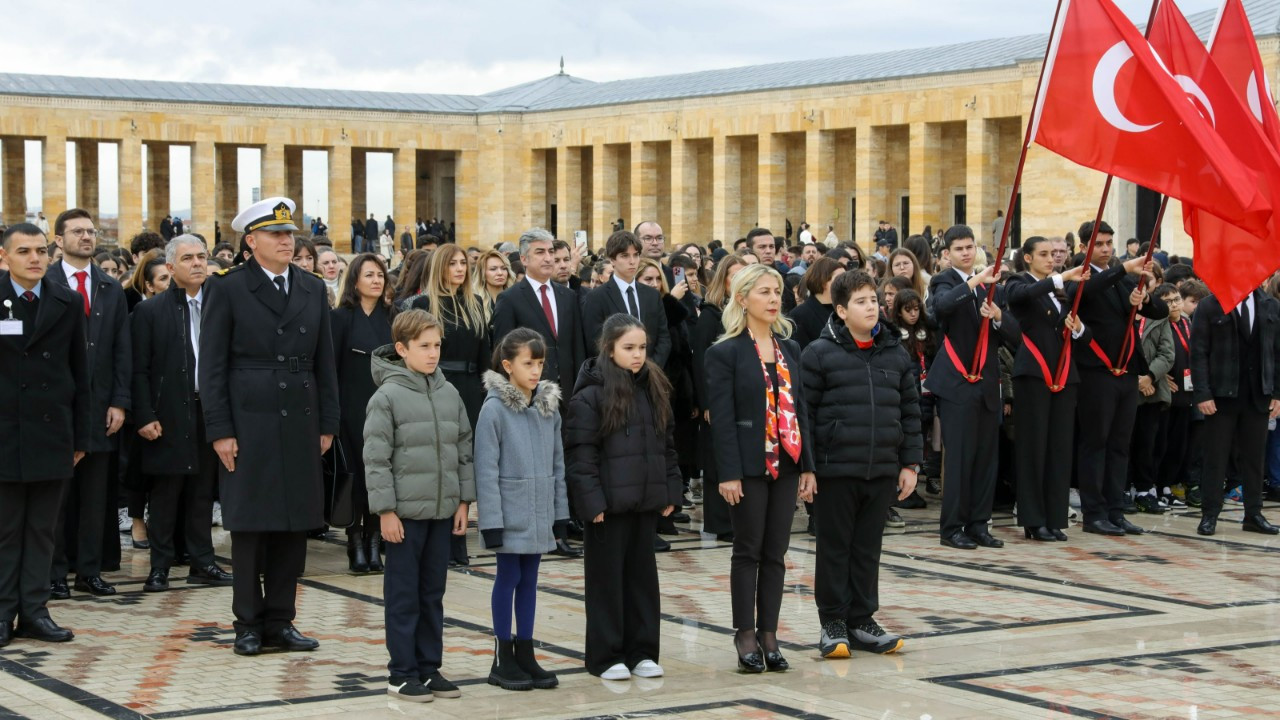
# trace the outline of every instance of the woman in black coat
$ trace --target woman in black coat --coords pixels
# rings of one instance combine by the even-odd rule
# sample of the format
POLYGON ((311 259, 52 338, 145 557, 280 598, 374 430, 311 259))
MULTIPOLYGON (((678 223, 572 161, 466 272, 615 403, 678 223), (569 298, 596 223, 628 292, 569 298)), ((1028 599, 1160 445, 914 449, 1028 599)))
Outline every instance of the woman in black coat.
POLYGON ((812 444, 805 403, 799 346, 788 338, 791 323, 781 316, 782 277, 769 266, 753 265, 736 274, 731 284, 731 299, 723 314, 725 332, 720 341, 705 353, 706 383, 711 390, 710 408, 720 493, 730 505, 735 536, 730 580, 739 669, 744 672, 782 671, 790 667, 779 651, 776 633, 783 591, 785 563, 796 499, 811 501, 816 485, 812 444))
POLYGON ((373 350, 391 342, 391 321, 395 307, 387 300, 386 268, 380 255, 365 252, 353 259, 345 277, 341 296, 330 316, 339 389, 340 425, 339 441, 333 451, 338 459, 337 465, 353 475, 352 493, 355 521, 347 530, 347 551, 350 571, 358 573, 381 571, 383 567, 380 555, 380 520, 369 514, 363 462, 363 431, 367 405, 376 389, 370 370, 370 358, 373 350))

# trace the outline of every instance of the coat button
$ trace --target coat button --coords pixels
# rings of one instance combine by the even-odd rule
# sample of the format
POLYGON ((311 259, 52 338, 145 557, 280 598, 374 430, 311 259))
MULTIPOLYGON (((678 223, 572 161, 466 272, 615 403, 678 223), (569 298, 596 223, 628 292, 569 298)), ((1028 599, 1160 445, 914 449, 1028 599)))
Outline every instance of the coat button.
POLYGON ((277 355, 277 361, 280 362, 284 362, 285 358, 283 355, 277 355))
POLYGON ((43 360, 44 359, 50 359, 51 355, 48 351, 42 353, 43 360))
POLYGON ((305 408, 304 410, 304 414, 306 415, 310 415, 312 413, 311 412, 310 408, 305 408))
POLYGON ((43 383, 41 387, 43 388, 41 389, 47 391, 49 388, 47 383, 43 383))
POLYGON ((306 334, 307 330, 305 326, 303 326, 299 328, 300 335, 301 334, 306 334))
POLYGON ((51 416, 47 414, 46 413, 43 417, 44 422, 50 422, 51 420, 51 416))
POLYGON ((28 384, 26 383, 21 383, 19 388, 24 390, 28 388, 28 384))
POLYGON ((284 332, 282 328, 277 328, 277 335, 283 335, 283 331, 284 332))
POLYGON ((288 413, 287 410, 281 410, 281 416, 283 417, 287 417, 288 413))
POLYGON ((287 384, 283 382, 282 382, 280 383, 279 384, 279 389, 283 390, 287 389, 287 384))
POLYGON ((310 385, 309 381, 304 381, 303 383, 303 387, 305 388, 309 388, 311 386, 310 385))

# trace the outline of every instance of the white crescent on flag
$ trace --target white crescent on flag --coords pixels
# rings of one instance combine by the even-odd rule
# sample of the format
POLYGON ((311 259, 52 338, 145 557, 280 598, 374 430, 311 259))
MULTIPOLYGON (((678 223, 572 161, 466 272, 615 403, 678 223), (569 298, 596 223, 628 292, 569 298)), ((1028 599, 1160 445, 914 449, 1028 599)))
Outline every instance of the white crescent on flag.
POLYGON ((1129 120, 1119 109, 1115 94, 1116 79, 1123 66, 1133 57, 1133 53, 1126 43, 1122 41, 1115 44, 1101 57, 1094 72, 1092 86, 1094 100, 1099 112, 1106 121, 1118 130, 1134 133, 1146 132, 1157 127, 1160 123, 1149 125, 1140 125, 1129 120))

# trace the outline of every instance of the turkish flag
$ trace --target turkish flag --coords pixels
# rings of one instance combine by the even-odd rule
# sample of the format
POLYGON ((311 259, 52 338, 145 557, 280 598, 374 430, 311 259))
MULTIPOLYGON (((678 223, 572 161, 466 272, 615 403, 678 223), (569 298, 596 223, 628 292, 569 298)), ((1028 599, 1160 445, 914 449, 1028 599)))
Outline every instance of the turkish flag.
MULTIPOLYGON (((1172 1, 1162 1, 1148 34, 1150 46, 1202 115, 1214 127, 1233 155, 1254 171, 1258 190, 1280 209, 1280 156, 1263 133, 1263 128, 1214 62, 1185 18, 1172 1)), ((1275 216, 1267 233, 1258 237, 1184 201, 1184 226, 1195 242, 1196 271, 1226 308, 1233 307, 1280 266, 1280 244, 1276 243, 1275 216)))
POLYGON ((1052 36, 1042 84, 1032 119, 1032 138, 1042 146, 1077 163, 1120 177, 1207 209, 1224 220, 1260 235, 1266 233, 1271 213, 1271 202, 1255 186, 1256 174, 1238 160, 1156 58, 1146 40, 1110 0, 1063 0, 1063 15, 1052 36))
POLYGON ((1243 6, 1240 0, 1225 0, 1209 39, 1209 54, 1238 96, 1244 99, 1255 119, 1262 124, 1267 138, 1274 147, 1280 148, 1280 119, 1273 102, 1265 69, 1259 54, 1256 41, 1243 6))

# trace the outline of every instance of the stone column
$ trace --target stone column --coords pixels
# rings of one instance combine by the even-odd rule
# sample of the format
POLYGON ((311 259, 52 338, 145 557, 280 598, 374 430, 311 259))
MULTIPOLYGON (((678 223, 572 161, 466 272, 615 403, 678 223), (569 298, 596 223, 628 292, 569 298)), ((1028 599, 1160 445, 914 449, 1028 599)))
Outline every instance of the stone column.
POLYGON ((658 213, 656 192, 657 180, 657 151, 656 144, 636 141, 630 144, 631 166, 631 209, 633 217, 627 219, 630 230, 643 221, 658 221, 658 213))
MULTIPOLYGON (((920 233, 926 225, 935 224, 943 217, 941 197, 942 168, 941 147, 941 125, 934 123, 917 122, 910 125, 909 136, 909 175, 910 213, 908 230, 912 233, 920 233)), ((899 236, 900 243, 905 240, 906 236, 899 236)), ((905 235, 901 227, 899 235, 905 235)))
POLYGON ((612 231, 612 224, 616 216, 617 205, 614 201, 617 193, 617 176, 616 157, 605 144, 594 144, 592 150, 593 162, 592 200, 594 221, 588 245, 594 250, 600 252, 612 231))
POLYGON ((161 222, 165 216, 169 214, 170 194, 170 154, 168 145, 156 143, 146 143, 147 163, 146 172, 147 181, 146 226, 153 231, 159 232, 161 222))
POLYGON ((52 228, 54 218, 67 208, 66 186, 67 156, 65 133, 47 135, 43 138, 42 159, 42 209, 52 228))
POLYGON ((367 154, 363 149, 349 148, 351 179, 348 188, 339 191, 350 192, 350 198, 351 216, 363 223, 367 220, 367 154))
POLYGON ((501 227, 482 227, 480 213, 479 162, 479 150, 472 149, 455 152, 454 207, 457 243, 465 245, 476 244, 492 246, 493 242, 502 238, 501 227))
MULTIPOLYGON (((397 227, 393 235, 394 246, 399 248, 399 236, 405 226, 413 226, 416 222, 417 176, 417 145, 405 143, 399 146, 393 155, 393 219, 397 227)), ((410 230, 411 234, 417 235, 414 230, 410 230)), ((385 218, 381 218, 380 222, 385 222, 385 218)), ((447 242, 447 237, 440 240, 447 242)))
MULTIPOLYGON (((285 195, 286 191, 285 178, 285 145, 278 143, 268 143, 261 151, 261 169, 260 198, 265 198, 285 195)), ((297 203, 300 198, 290 198, 297 203)))
POLYGON ((119 141, 118 162, 118 195, 119 201, 118 224, 118 240, 122 245, 128 242, 131 237, 143 229, 143 213, 142 190, 143 186, 142 143, 135 134, 129 133, 119 141))
POLYGON ((99 177, 99 149, 98 140, 75 140, 76 156, 76 202, 78 206, 87 210, 97 219, 100 212, 99 177))
MULTIPOLYGON (((313 210, 313 208, 307 208, 303 182, 303 148, 296 146, 283 146, 284 175, 284 195, 293 200, 297 205, 297 221, 301 222, 302 215, 306 211, 313 210)), ((309 231, 309 227, 303 229, 309 231)))
POLYGON ((556 177, 557 219, 559 239, 572 243, 574 231, 589 229, 584 226, 582 214, 582 189, 581 185, 582 161, 581 149, 577 147, 559 147, 557 151, 556 177))
POLYGON ((353 251, 351 243, 352 239, 351 224, 353 217, 353 153, 351 147, 344 145, 339 145, 328 148, 328 205, 326 222, 329 236, 339 251, 353 251))
POLYGON ((758 165, 757 198, 759 226, 772 230, 776 237, 784 237, 785 229, 786 159, 786 147, 785 138, 770 132, 765 132, 758 135, 758 165))
POLYGON ((238 184, 238 146, 219 144, 215 146, 214 189, 216 210, 214 220, 218 225, 214 228, 210 228, 210 238, 216 237, 216 232, 221 232, 223 241, 238 247, 239 238, 232 228, 231 223, 239 211, 238 184))
POLYGON ((676 139, 671 142, 670 162, 670 227, 664 228, 669 247, 692 241, 691 235, 695 226, 697 177, 697 151, 692 142, 681 139, 676 139))
POLYGON ((215 241, 214 224, 217 214, 216 161, 215 143, 211 140, 207 139, 195 142, 191 149, 191 175, 192 215, 186 231, 194 230, 202 235, 211 249, 215 241))
POLYGON ((860 246, 869 252, 874 252, 874 240, 878 220, 889 215, 886 204, 885 181, 885 128, 859 124, 856 130, 855 157, 855 196, 857 200, 857 235, 860 246))
POLYGON ((3 176, 3 208, 0 212, 0 223, 13 224, 26 221, 26 187, 25 142, 22 138, 6 137, 0 140, 0 176, 3 176))
MULTIPOLYGON (((805 207, 802 219, 810 223, 815 242, 821 242, 826 236, 826 225, 834 222, 836 213, 835 198, 835 141, 833 133, 817 130, 809 130, 805 136, 805 207)), ((798 226, 795 234, 799 234, 798 226)))
POLYGON ((740 190, 741 180, 740 155, 737 143, 726 136, 718 135, 712 139, 713 211, 713 239, 720 239, 728 251, 732 251, 732 242, 737 239, 741 224, 740 213, 740 190))

